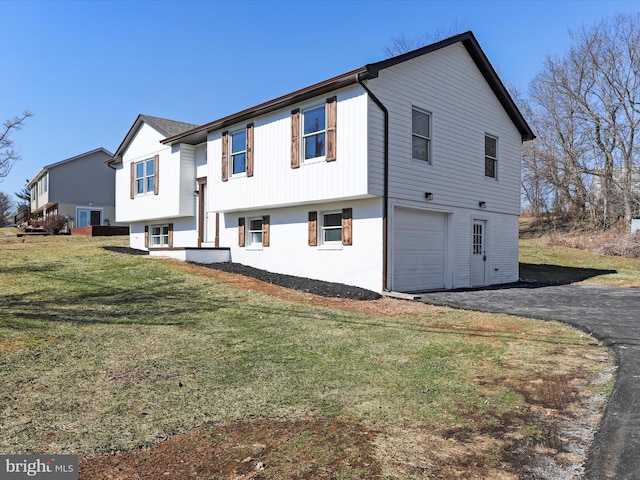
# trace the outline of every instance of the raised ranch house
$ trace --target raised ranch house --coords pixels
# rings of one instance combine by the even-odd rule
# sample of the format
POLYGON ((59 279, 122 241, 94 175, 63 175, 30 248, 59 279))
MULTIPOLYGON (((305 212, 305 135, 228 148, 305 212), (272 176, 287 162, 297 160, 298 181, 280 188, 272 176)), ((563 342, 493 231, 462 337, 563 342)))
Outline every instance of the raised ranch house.
POLYGON ((200 262, 232 261, 275 272, 349 284, 377 291, 408 292, 506 283, 518 280, 518 219, 520 208, 520 167, 522 142, 535 137, 471 32, 467 32, 416 50, 360 68, 197 127, 140 115, 109 162, 116 170, 116 220, 130 224, 130 246, 160 255, 200 262))
POLYGON ((115 171, 108 167, 104 163, 114 155, 103 148, 93 150, 43 167, 30 181, 27 185, 31 193, 31 218, 42 219, 50 215, 61 215, 67 217, 69 228, 97 225, 108 225, 115 221, 115 171))

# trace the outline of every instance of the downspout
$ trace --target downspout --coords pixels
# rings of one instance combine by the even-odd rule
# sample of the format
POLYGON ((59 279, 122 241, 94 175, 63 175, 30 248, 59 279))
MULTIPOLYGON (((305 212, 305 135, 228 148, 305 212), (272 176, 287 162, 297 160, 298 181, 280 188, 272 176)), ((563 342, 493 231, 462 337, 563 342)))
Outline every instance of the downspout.
POLYGON ((383 199, 383 276, 383 291, 389 291, 387 280, 387 272, 388 256, 387 252, 388 238, 388 226, 387 228, 388 212, 389 182, 389 114, 387 109, 384 105, 360 79, 360 73, 356 73, 356 81, 366 92, 373 101, 382 111, 384 115, 384 176, 383 199))

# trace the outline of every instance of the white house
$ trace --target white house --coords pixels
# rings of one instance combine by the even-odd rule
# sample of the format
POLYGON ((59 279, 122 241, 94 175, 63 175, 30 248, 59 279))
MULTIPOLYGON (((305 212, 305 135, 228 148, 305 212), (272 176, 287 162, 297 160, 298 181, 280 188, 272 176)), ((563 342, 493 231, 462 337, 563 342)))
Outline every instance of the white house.
POLYGON ((131 247, 149 249, 150 253, 203 262, 232 261, 275 272, 355 285, 372 290, 407 292, 507 283, 518 280, 518 217, 520 209, 520 167, 522 142, 535 137, 470 31, 410 52, 360 68, 195 128, 184 125, 177 133, 155 126, 153 117, 140 116, 110 162, 116 170, 116 219, 131 224, 131 247))

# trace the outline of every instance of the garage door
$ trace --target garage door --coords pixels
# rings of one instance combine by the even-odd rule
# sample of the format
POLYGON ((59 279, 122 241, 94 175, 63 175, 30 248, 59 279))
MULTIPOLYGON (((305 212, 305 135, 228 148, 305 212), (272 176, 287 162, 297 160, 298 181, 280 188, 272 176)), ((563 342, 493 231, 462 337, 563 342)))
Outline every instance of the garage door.
POLYGON ((394 213, 393 262, 393 290, 401 292, 409 292, 433 289, 444 288, 446 233, 446 225, 445 214, 414 209, 396 207, 394 213))

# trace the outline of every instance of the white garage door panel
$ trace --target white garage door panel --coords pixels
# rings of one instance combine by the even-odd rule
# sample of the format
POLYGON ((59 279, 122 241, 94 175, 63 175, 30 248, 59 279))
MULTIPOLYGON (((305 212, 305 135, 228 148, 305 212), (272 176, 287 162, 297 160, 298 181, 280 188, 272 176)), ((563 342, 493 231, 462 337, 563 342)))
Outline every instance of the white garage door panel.
POLYGON ((393 258, 393 289, 397 291, 414 291, 444 288, 445 235, 445 214, 404 208, 395 208, 395 224, 393 258))

